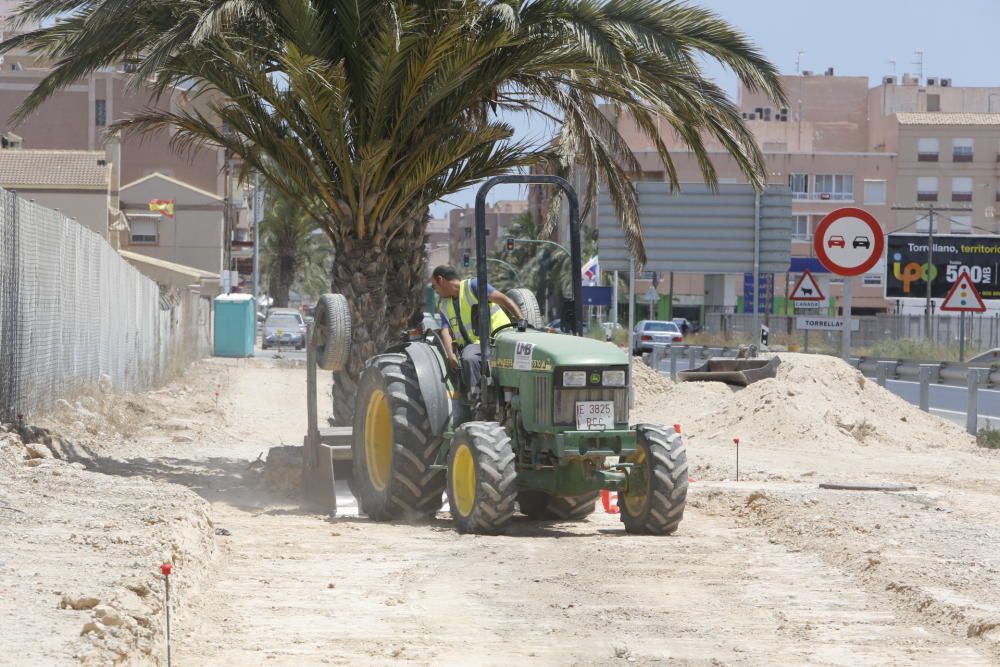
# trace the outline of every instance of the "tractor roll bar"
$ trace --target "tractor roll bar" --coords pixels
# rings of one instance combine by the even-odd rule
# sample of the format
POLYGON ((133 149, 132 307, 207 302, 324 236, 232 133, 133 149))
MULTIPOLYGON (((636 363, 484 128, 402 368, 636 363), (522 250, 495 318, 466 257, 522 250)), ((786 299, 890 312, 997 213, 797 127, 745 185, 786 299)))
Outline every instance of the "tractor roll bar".
MULTIPOLYGON (((582 267, 578 197, 574 189, 566 179, 550 175, 502 175, 489 178, 477 191, 475 204, 477 272, 477 299, 480 304, 487 304, 487 275, 486 216, 485 207, 487 194, 495 185, 508 183, 521 184, 554 185, 560 188, 566 195, 569 203, 571 264, 574 307, 574 334, 582 336, 583 316, 582 289, 582 267)), ((488 307, 480 307, 478 325, 482 359, 482 395, 485 399, 488 383, 489 359, 490 316, 488 307)))

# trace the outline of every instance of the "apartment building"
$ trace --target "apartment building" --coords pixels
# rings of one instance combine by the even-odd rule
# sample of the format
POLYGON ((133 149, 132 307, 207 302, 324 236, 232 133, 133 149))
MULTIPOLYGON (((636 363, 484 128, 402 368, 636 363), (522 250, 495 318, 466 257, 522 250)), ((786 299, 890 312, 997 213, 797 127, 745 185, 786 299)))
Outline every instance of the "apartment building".
MULTIPOLYGON (((460 270, 464 268, 465 256, 469 257, 469 267, 474 269, 475 255, 475 209, 471 207, 451 209, 448 216, 450 236, 450 264, 460 270)), ((506 236, 516 217, 528 211, 528 202, 521 200, 500 200, 486 207, 487 251, 492 252, 501 248, 506 236)))
MULTIPOLYGON (((894 205, 911 206, 942 202, 971 206, 970 212, 937 217, 934 228, 940 233, 999 233, 994 214, 1000 192, 1000 88, 962 88, 946 78, 884 77, 880 85, 870 86, 867 77, 836 76, 831 68, 824 74, 785 75, 781 78, 789 100, 789 107, 776 107, 762 96, 740 89, 738 103, 745 121, 767 157, 767 182, 788 185, 793 193, 794 232, 791 241, 797 267, 813 255, 812 236, 819 222, 828 212, 843 206, 860 206, 871 212, 888 232, 928 232, 926 214, 892 209, 894 205)), ((855 278, 853 310, 857 315, 893 311, 906 305, 883 298, 883 266, 881 262, 871 273, 855 278)), ((627 118, 609 112, 643 166, 636 179, 664 179, 663 167, 649 139, 627 118)), ((661 135, 671 150, 682 182, 701 182, 699 166, 677 137, 665 125, 661 135)), ((717 142, 707 141, 721 182, 746 182, 731 158, 717 142)), ((705 302, 703 276, 686 276, 675 284, 675 303, 705 302)), ((775 310, 781 311, 795 274, 773 277, 775 310)), ((839 300, 843 280, 829 275, 820 276, 821 287, 839 300)), ((726 292, 737 295, 735 301, 711 305, 731 311, 742 309, 742 284, 733 286, 726 292)), ((727 281, 743 283, 743 276, 730 276, 727 281)), ((659 290, 665 294, 667 281, 660 281, 659 290)))

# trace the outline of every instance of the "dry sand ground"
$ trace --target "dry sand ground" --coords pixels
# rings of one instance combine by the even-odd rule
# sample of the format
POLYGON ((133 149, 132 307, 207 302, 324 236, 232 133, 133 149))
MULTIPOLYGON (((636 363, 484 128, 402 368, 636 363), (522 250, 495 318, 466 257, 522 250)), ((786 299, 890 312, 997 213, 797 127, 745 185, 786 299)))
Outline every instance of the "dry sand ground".
MULTIPOLYGON (((684 425, 693 477, 687 515, 677 535, 668 538, 626 537, 616 516, 600 513, 579 524, 517 522, 504 537, 459 536, 444 513, 431 525, 386 525, 301 511, 296 503, 262 491, 255 457, 272 445, 300 443, 305 423, 304 368, 279 367, 268 361, 203 361, 179 385, 139 398, 124 422, 131 437, 119 439, 64 415, 62 420, 99 458, 91 465, 116 477, 82 473, 117 483, 120 496, 139 493, 140 477, 186 485, 209 502, 212 522, 231 534, 217 537, 215 559, 177 568, 177 582, 185 589, 175 623, 175 665, 448 664, 812 664, 983 665, 1000 663, 1000 455, 979 448, 949 423, 921 413, 834 361, 785 354, 780 377, 737 391, 718 385, 674 385, 640 369, 636 419, 684 425), (890 493, 827 491, 817 488, 821 482, 901 482, 917 486, 917 491, 890 493), (735 482, 733 437, 741 437, 741 481, 735 482)), ((19 647, 57 647, 62 635, 47 641, 34 607, 19 620, 29 641, 12 644, 7 631, 0 633, 0 664, 19 647)), ((51 530, 65 539, 72 527, 60 523, 51 530)), ((59 602, 52 592, 38 593, 47 605, 59 602)), ((200 505, 186 494, 193 516, 200 505)), ((145 484, 173 491, 177 486, 145 484)))

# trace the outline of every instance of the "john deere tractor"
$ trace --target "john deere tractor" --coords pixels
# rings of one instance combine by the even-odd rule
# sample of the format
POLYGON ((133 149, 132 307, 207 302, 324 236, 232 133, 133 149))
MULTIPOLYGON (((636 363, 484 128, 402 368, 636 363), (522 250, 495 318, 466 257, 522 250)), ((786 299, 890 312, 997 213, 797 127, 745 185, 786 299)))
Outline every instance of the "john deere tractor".
MULTIPOLYGON (((406 340, 367 361, 360 383, 351 438, 352 488, 364 513, 378 521, 407 520, 431 517, 442 508, 445 493, 456 529, 465 533, 496 534, 505 530, 517 510, 533 519, 581 520, 593 512, 601 489, 616 491, 621 520, 629 533, 665 535, 675 532, 683 517, 688 483, 686 454, 680 433, 668 426, 629 423, 629 367, 626 353, 612 344, 582 337, 581 267, 578 206, 575 192, 564 179, 544 176, 500 176, 485 183, 476 197, 476 237, 479 303, 487 303, 485 196, 498 183, 540 183, 559 186, 569 198, 575 315, 572 335, 544 332, 537 303, 530 290, 512 290, 508 295, 522 309, 527 325, 508 325, 491 333, 487 307, 478 309, 478 328, 483 360, 481 400, 472 405, 458 375, 449 369, 441 339, 432 332, 406 340)), ((316 357, 321 368, 335 369, 346 361, 349 326, 346 304, 340 295, 325 295, 317 312, 316 357)))

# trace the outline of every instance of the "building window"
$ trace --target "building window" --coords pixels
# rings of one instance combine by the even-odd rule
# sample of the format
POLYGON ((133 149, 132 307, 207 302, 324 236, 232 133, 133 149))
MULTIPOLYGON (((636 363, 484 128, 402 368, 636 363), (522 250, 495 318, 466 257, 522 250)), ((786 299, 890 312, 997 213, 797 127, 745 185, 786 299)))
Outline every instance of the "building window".
POLYGON ((926 97, 926 112, 940 112, 940 94, 928 94, 926 97))
POLYGON ((809 178, 807 174, 789 173, 789 186, 792 192, 793 199, 808 199, 808 182, 809 178))
POLYGON ((973 178, 969 177, 956 177, 952 179, 952 201, 957 202, 971 202, 973 193, 973 178))
POLYGON ((816 174, 814 184, 814 191, 812 195, 812 199, 847 201, 854 199, 853 188, 853 175, 845 174, 816 174))
POLYGON ((99 127, 103 127, 107 125, 106 106, 106 100, 95 100, 95 126, 99 127))
POLYGON ((887 182, 884 180, 864 180, 864 204, 885 204, 887 200, 887 182))
POLYGON ((919 162, 938 162, 939 140, 936 138, 920 138, 918 141, 917 151, 918 155, 917 158, 919 162))
POLYGON ((464 239, 468 239, 472 237, 472 226, 468 226, 464 228, 463 233, 463 237, 464 239))
POLYGON ((917 182, 917 201, 938 201, 938 181, 937 177, 918 177, 917 182))
POLYGON ((810 217, 809 215, 793 215, 792 238, 795 240, 807 241, 811 238, 810 217))
MULTIPOLYGON (((917 233, 928 234, 929 214, 919 214, 915 221, 915 230, 917 233)), ((934 227, 933 231, 935 234, 939 232, 940 224, 939 222, 940 216, 936 214, 934 222, 934 227)))
POLYGON ((953 162, 973 162, 973 139, 969 138, 957 138, 953 140, 953 162))
POLYGON ((130 244, 154 244, 158 242, 158 223, 159 215, 129 214, 128 216, 130 231, 130 244))
POLYGON ((950 226, 952 234, 971 234, 972 230, 972 215, 962 215, 960 216, 950 216, 950 226))

